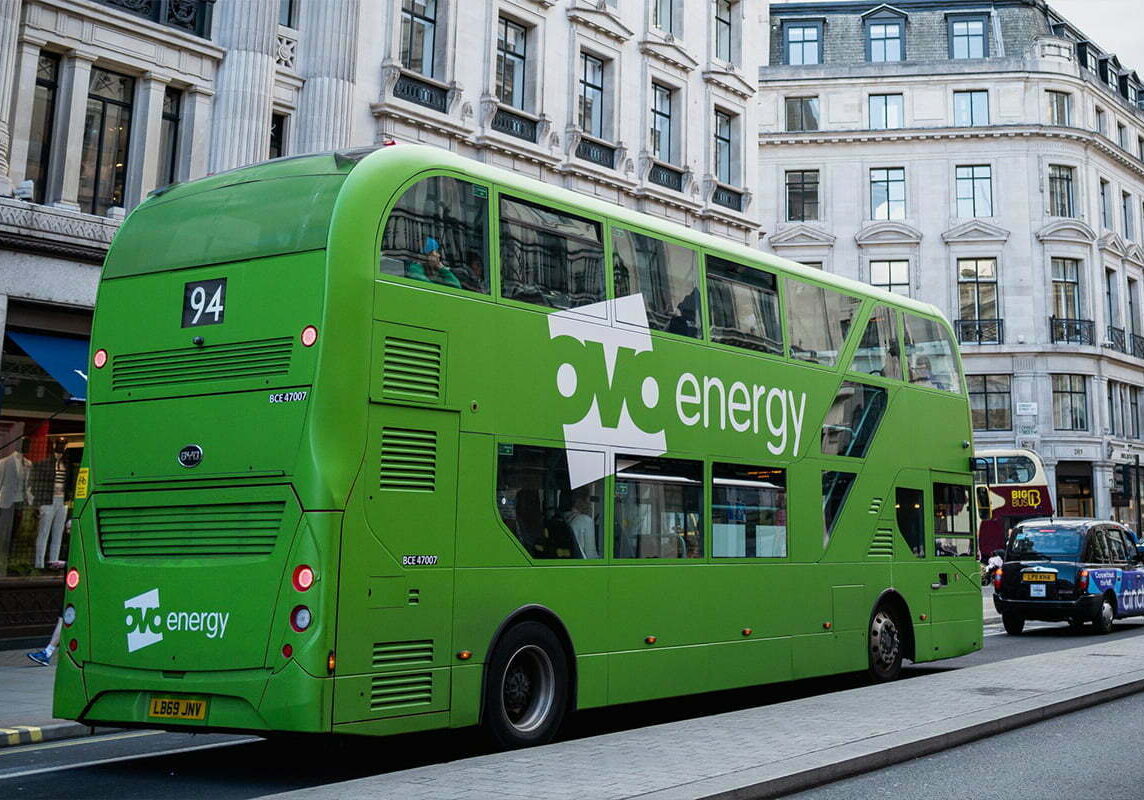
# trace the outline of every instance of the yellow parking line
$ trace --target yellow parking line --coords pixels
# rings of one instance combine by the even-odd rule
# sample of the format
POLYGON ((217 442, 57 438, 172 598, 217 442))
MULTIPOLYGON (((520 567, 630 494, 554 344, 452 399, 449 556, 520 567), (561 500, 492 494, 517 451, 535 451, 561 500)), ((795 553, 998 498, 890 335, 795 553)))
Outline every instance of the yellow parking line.
POLYGON ((42 729, 40 727, 32 726, 16 726, 16 729, 27 733, 29 737, 30 742, 35 743, 43 741, 42 729))

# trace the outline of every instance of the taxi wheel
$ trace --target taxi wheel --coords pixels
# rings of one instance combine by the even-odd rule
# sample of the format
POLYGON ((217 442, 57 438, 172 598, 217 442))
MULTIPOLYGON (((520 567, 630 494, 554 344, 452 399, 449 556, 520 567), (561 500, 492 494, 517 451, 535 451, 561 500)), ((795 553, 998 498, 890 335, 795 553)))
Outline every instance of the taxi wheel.
POLYGON ((1111 632, 1113 628, 1113 623, 1115 616, 1115 607, 1113 601, 1107 596, 1103 596, 1100 610, 1094 621, 1094 625, 1097 633, 1102 634, 1107 634, 1111 632))
POLYGON ((1022 634, 1026 620, 1021 616, 1014 613, 1002 613, 1002 620, 1004 628, 1007 634, 1016 636, 1022 634))
POLYGON ((903 657, 902 638, 899 625, 895 616, 886 606, 880 606, 872 617, 869 634, 869 673, 876 682, 887 682, 897 679, 901 671, 903 657))
POLYGON ((539 622, 529 621, 514 626, 498 642, 491 655, 486 675, 483 719, 482 723, 487 733, 498 746, 506 749, 545 744, 553 738, 563 720, 568 702, 569 672, 564 648, 552 630, 539 622))

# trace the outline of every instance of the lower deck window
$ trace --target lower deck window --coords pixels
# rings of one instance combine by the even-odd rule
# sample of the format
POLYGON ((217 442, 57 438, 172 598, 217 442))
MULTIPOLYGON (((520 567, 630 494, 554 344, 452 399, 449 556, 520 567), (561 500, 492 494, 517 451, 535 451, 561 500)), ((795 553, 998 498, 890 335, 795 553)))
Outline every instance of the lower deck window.
POLYGON ((934 507, 935 556, 974 556, 975 552, 972 519, 971 496, 968 487, 955 484, 933 483, 934 507))
POLYGON ((897 488, 895 499, 897 523, 899 532, 913 553, 920 558, 925 556, 925 536, 924 495, 923 490, 908 488, 897 488))
POLYGON ((703 517, 702 462, 676 459, 618 455, 616 459, 615 506, 615 554, 617 558, 703 558, 703 517))
POLYGON ((713 557, 781 558, 787 555, 786 475, 783 469, 716 463, 713 467, 712 510, 712 553, 713 557))
POLYGON ((567 453, 565 449, 505 443, 498 449, 497 504, 500 517, 534 559, 598 559, 602 557, 602 517, 601 494, 604 486, 600 480, 574 489, 570 485, 567 453))

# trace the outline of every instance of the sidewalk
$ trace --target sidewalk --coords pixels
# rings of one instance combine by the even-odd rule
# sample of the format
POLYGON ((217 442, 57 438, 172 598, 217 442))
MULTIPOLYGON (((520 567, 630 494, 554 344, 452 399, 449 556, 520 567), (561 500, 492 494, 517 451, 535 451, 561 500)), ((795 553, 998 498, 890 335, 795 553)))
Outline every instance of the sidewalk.
POLYGON ((521 800, 541 795, 547 798, 630 798, 653 799, 773 797, 886 766, 1128 694, 1144 690, 1144 636, 1115 641, 1094 637, 1081 647, 973 667, 932 673, 890 684, 869 686, 767 706, 554 744, 541 748, 482 756, 281 794, 275 798, 399 798, 413 800, 448 797, 452 800, 521 800))
POLYGON ((51 667, 38 666, 25 656, 26 649, 14 650, 0 650, 0 747, 90 734, 94 728, 69 721, 53 719, 51 715, 52 696, 55 671, 55 656, 51 667))
POLYGON ((994 591, 992 586, 982 587, 983 617, 983 624, 987 625, 1001 622, 1001 615, 996 611, 993 600, 994 591))

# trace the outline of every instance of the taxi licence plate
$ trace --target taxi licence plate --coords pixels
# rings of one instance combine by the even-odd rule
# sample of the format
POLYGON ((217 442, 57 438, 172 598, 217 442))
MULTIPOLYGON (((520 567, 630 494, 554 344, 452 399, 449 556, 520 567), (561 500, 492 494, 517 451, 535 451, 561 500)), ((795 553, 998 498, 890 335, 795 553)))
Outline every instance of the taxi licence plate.
POLYGON ((148 716, 154 718, 164 718, 194 720, 204 720, 207 706, 207 700, 165 697, 152 697, 150 701, 148 716))
POLYGON ((1024 573, 1022 576, 1022 580, 1028 582, 1054 582, 1056 578, 1056 573, 1024 573))

